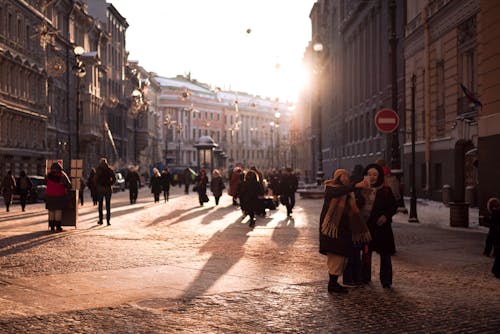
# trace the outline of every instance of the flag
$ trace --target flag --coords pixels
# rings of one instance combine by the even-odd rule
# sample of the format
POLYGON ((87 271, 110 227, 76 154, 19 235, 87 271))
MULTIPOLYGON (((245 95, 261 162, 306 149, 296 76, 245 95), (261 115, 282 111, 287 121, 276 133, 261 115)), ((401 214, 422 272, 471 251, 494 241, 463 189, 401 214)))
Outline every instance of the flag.
POLYGON ((475 97, 473 93, 462 84, 460 84, 461 88, 463 92, 470 101, 476 105, 474 106, 478 106, 482 107, 482 103, 475 97))

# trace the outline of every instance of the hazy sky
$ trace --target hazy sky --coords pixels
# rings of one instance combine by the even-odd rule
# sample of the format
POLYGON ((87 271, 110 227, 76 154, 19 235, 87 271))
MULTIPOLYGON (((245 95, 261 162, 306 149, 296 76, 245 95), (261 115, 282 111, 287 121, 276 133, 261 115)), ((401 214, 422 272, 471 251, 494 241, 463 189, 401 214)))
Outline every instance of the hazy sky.
POLYGON ((129 59, 138 61, 146 70, 155 72, 162 76, 170 77, 191 72, 191 77, 214 86, 288 100, 294 100, 297 92, 306 80, 307 76, 302 66, 302 58, 311 36, 311 27, 309 14, 315 0, 120 0, 106 0, 113 4, 130 25, 127 31, 127 49, 130 53, 129 59))

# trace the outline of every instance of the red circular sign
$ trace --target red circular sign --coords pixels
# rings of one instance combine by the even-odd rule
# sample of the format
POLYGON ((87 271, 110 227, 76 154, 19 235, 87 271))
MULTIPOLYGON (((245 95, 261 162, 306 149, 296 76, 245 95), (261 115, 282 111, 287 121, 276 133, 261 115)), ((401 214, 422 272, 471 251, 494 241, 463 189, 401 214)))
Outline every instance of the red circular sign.
POLYGON ((385 108, 378 111, 375 116, 375 124, 379 131, 385 133, 392 133, 398 128, 399 124, 399 117, 397 113, 391 109, 385 108))

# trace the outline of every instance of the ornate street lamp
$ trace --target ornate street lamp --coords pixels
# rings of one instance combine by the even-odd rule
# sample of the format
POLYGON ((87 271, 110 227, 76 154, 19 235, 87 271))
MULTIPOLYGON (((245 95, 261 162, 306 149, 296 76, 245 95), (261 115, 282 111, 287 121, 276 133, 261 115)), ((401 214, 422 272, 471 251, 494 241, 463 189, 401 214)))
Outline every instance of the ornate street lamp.
POLYGON ((82 46, 76 46, 73 51, 75 56, 75 64, 73 67, 73 69, 77 78, 76 97, 76 158, 79 159, 80 157, 80 129, 81 107, 80 89, 81 83, 81 79, 85 77, 86 73, 85 65, 81 58, 85 51, 82 46))

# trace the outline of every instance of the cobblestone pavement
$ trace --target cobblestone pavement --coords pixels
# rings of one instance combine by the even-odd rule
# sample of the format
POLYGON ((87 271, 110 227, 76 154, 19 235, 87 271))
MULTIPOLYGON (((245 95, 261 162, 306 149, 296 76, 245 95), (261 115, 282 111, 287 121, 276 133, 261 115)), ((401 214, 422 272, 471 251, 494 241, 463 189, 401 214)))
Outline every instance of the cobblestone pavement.
MULTIPOLYGON (((41 203, 30 207, 26 213, 0 213, 0 332, 11 333, 200 333, 334 333, 498 333, 500 328, 500 281, 489 272, 493 259, 481 256, 486 230, 445 229, 430 225, 406 223, 406 216, 398 216, 394 224, 398 253, 393 257, 394 285, 392 290, 382 289, 377 279, 378 259, 374 255, 373 282, 365 286, 351 289, 347 295, 330 295, 326 292, 327 276, 324 259, 317 251, 317 223, 322 200, 298 200, 293 219, 287 219, 283 208, 258 219, 256 228, 251 230, 226 195, 218 208, 211 203, 199 208, 196 195, 185 196, 175 187, 171 201, 154 205, 147 189, 142 189, 138 205, 128 206, 126 193, 117 194, 112 198, 113 213, 110 227, 98 226, 95 208, 88 204, 81 208, 78 229, 67 228, 63 233, 52 234, 46 231, 46 214, 41 203), (112 292, 113 298, 99 294, 97 290, 79 291, 68 306, 56 305, 51 309, 37 308, 39 287, 28 282, 52 282, 55 278, 94 275, 97 281, 105 273, 126 273, 130 270, 144 271, 144 280, 151 279, 157 269, 166 267, 197 269, 195 277, 186 278, 190 282, 173 296, 164 290, 156 290, 123 302, 116 302, 117 295, 126 295, 128 291, 112 292), (214 292, 213 288, 231 277, 239 284, 223 287, 214 292), (83 303, 83 293, 91 300, 83 303)), ((65 294, 55 286, 50 287, 54 298, 65 294)), ((123 282, 111 281, 106 283, 120 287, 123 282)))

